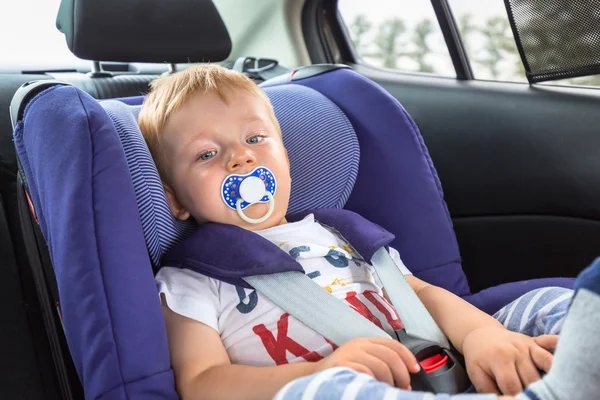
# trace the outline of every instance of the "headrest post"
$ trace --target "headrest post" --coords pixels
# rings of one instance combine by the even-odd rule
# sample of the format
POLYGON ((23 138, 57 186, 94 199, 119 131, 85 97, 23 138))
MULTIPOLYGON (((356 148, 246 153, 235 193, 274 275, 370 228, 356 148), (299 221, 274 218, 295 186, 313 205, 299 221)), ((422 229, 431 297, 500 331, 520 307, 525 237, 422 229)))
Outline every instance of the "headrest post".
POLYGON ((103 70, 100 61, 92 61, 92 66, 91 71, 88 75, 92 78, 102 78, 113 77, 113 74, 110 73, 103 70))
POLYGON ((163 72, 160 77, 164 76, 168 76, 176 72, 177 72, 176 65, 177 64, 172 63, 168 63, 167 66, 167 71, 163 72))

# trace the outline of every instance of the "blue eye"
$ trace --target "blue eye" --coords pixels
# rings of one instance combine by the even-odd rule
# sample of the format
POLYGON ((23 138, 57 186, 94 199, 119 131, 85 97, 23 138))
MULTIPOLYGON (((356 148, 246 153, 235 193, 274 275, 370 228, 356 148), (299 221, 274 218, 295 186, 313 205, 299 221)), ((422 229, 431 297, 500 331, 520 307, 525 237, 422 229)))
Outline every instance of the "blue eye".
POLYGON ((200 160, 206 161, 215 156, 218 153, 215 151, 210 151, 203 153, 197 158, 200 160))
POLYGON ((248 138, 246 142, 249 144, 256 144, 260 142, 263 138, 263 137, 259 135, 256 135, 249 138, 248 138))

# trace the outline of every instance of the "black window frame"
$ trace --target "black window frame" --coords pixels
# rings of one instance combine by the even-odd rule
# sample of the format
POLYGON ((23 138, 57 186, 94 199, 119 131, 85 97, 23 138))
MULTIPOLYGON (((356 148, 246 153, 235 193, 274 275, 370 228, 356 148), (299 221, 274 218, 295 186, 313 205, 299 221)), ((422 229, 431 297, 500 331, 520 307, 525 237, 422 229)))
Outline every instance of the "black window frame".
MULTIPOLYGON (((309 55, 313 63, 331 63, 358 64, 360 60, 338 8, 338 0, 306 0, 302 14, 302 29, 309 55)), ((435 15, 442 32, 447 48, 455 70, 457 80, 473 80, 474 77, 468 56, 457 25, 447 0, 431 0, 435 15)))

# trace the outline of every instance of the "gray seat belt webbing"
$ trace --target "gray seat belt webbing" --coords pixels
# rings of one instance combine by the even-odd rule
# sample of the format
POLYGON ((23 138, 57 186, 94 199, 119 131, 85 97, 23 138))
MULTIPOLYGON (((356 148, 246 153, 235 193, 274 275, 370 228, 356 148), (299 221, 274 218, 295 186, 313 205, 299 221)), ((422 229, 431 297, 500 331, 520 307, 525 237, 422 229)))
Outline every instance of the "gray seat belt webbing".
POLYGON ((243 279, 278 306, 304 324, 339 346, 352 339, 363 337, 375 337, 392 338, 388 334, 354 310, 348 305, 331 294, 317 284, 310 278, 300 272, 294 271, 290 271, 264 275, 250 276, 243 279))
POLYGON ((381 247, 372 257, 371 262, 386 291, 404 326, 406 331, 409 335, 417 337, 437 343, 449 349, 449 344, 447 339, 435 322, 396 264, 385 247, 381 247))
MULTIPOLYGON (((338 346, 352 339, 362 337, 380 337, 391 338, 388 334, 376 326, 340 300, 322 288, 301 272, 290 271, 272 274, 245 277, 244 280, 282 309, 338 346)), ((384 287, 388 287, 386 291, 408 334, 412 336, 431 341, 449 349, 448 341, 389 254, 386 248, 381 248, 371 257, 372 264, 384 287)))

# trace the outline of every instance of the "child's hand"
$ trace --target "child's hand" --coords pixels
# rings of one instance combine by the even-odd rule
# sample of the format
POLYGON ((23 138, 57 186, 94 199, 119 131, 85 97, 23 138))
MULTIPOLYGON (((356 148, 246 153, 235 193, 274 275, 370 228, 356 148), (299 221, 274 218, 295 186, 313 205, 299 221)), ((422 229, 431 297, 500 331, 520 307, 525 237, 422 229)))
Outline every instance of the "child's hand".
POLYGON ((393 339, 377 338, 360 338, 349 341, 334 351, 331 355, 316 363, 317 372, 327 369, 341 366, 350 368, 358 372, 368 374, 378 380, 400 388, 410 390, 410 379, 409 372, 416 373, 421 369, 415 357, 406 347, 393 339))
POLYGON ((463 343, 463 349, 468 374, 478 392, 514 395, 520 392, 531 383, 540 379, 539 369, 546 372, 550 369, 553 356, 550 351, 556 347, 558 336, 554 335, 544 335, 534 338, 509 331, 501 327, 495 326, 476 329, 466 336, 463 343))

